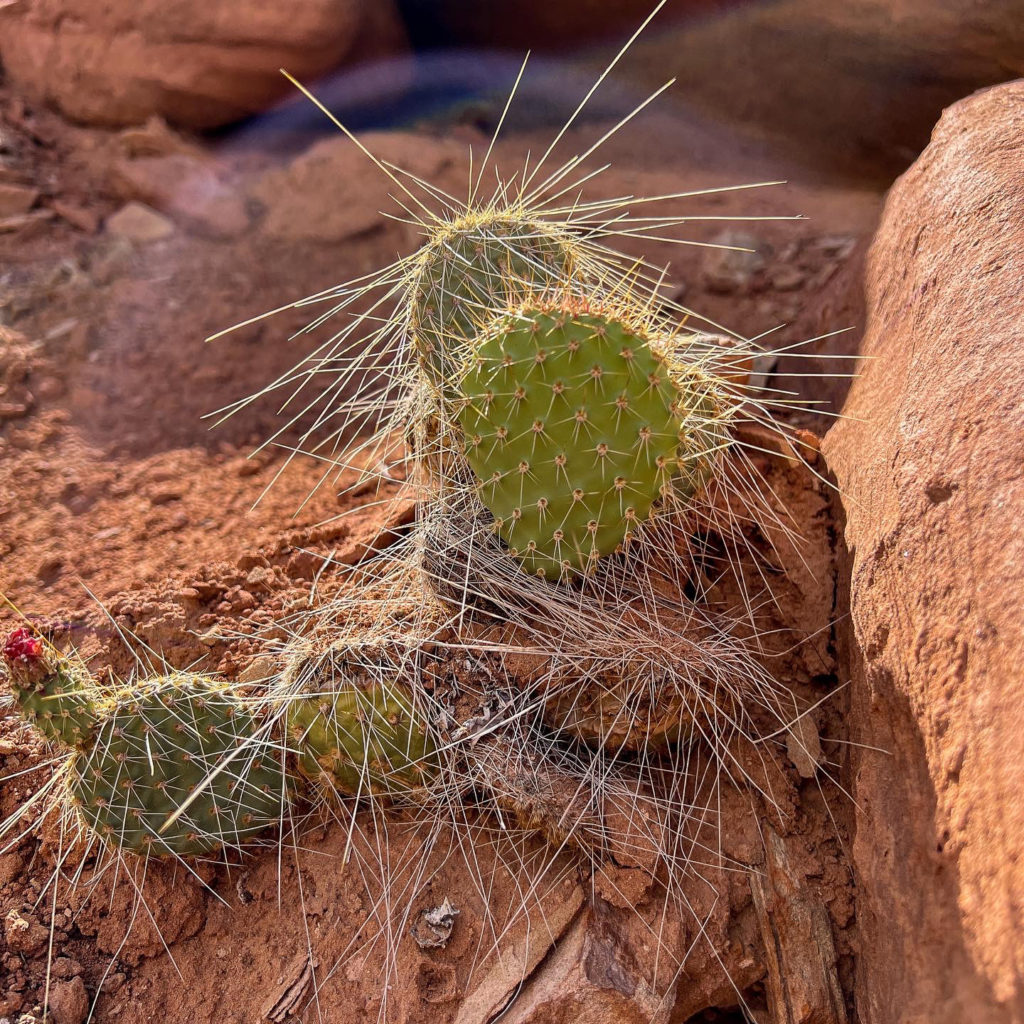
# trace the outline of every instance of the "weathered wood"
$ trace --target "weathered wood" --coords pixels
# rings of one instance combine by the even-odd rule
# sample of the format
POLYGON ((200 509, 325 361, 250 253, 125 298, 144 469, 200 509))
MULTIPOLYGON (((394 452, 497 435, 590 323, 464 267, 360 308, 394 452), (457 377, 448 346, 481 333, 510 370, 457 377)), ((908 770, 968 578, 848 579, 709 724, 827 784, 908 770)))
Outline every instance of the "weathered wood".
POLYGON ((845 1004, 836 969, 837 958, 828 911, 807 885, 805 876, 793 865, 785 840, 765 825, 766 864, 763 873, 751 873, 750 886, 764 942, 768 972, 767 989, 773 1024, 848 1024, 845 1004))
POLYGON ((294 959, 286 971, 279 979, 278 986, 262 1007, 261 1018, 274 1024, 281 1024, 290 1016, 299 1012, 303 1005, 308 990, 314 979, 314 971, 318 965, 318 961, 311 961, 308 954, 302 954, 294 959))

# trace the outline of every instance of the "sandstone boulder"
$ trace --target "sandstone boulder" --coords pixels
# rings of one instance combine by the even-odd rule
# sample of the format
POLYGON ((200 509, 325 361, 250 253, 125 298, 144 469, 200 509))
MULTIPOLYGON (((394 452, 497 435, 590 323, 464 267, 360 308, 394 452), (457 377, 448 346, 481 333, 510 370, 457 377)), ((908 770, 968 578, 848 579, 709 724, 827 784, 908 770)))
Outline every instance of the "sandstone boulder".
POLYGON ((120 125, 141 123, 155 113, 185 128, 211 128, 265 109, 291 88, 278 70, 283 67, 300 79, 318 76, 341 64, 386 53, 402 45, 404 34, 391 0, 309 0, 298 5, 259 0, 240 6, 225 0, 141 0, 135 3, 109 3, 102 0, 23 0, 0 6, 0 60, 9 79, 28 95, 53 103, 71 118, 95 124, 120 125))
POLYGON ((841 3, 824 3, 820 0, 777 0, 771 4, 742 1, 675 30, 663 17, 676 5, 671 2, 640 40, 627 65, 653 89, 673 75, 678 80, 666 99, 710 115, 718 124, 749 126, 778 153, 832 179, 887 186, 926 145, 931 127, 944 107, 979 88, 1024 75, 1024 18, 1017 0, 845 0, 841 3))
MULTIPOLYGON (((388 221, 381 210, 402 213, 395 202, 387 198, 390 191, 402 199, 411 202, 359 148, 342 134, 335 134, 318 142, 287 165, 267 171, 251 187, 249 197, 265 209, 261 230, 274 240, 335 244, 380 227, 388 221)), ((402 167, 402 171, 438 185, 441 176, 459 166, 459 184, 466 179, 460 168, 465 159, 463 145, 400 133, 368 133, 360 137, 363 144, 377 159, 402 167)), ((409 178, 401 177, 416 191, 416 187, 409 178)), ((441 187, 448 187, 447 175, 441 187)))
POLYGON ((851 562, 852 729, 854 768, 857 827, 853 849, 858 885, 857 1009, 864 1024, 1024 1021, 1024 838, 1022 673, 1024 666, 1024 376, 1021 285, 1024 269, 1024 81, 976 94, 945 111, 925 152, 891 190, 867 266, 868 321, 861 368, 840 421, 828 434, 822 448, 843 492, 851 562))

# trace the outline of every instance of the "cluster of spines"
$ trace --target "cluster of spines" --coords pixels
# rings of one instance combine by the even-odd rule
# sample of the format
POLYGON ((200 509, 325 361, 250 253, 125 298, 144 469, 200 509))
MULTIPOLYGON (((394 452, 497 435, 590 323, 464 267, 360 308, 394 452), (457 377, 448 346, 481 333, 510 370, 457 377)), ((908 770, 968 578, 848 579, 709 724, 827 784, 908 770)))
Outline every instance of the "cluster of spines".
MULTIPOLYGON (((329 798, 362 797, 432 807, 472 791, 505 822, 524 832, 542 835, 554 850, 569 848, 596 862, 605 858, 616 843, 607 818, 642 800, 640 784, 623 771, 609 771, 600 788, 584 784, 579 760, 567 750, 559 760, 540 735, 530 736, 517 722, 498 715, 446 733, 444 743, 434 724, 438 710, 419 688, 419 656, 445 658, 440 652, 427 653, 427 644, 416 645, 415 658, 397 653, 404 645, 397 634, 387 633, 391 643, 365 637, 338 641, 319 653, 313 644, 297 652, 272 698, 285 716, 290 747, 298 756, 298 770, 329 798)), ((497 660, 487 667, 492 685, 516 686, 516 681, 497 660)))
POLYGON ((696 496, 713 479, 720 456, 730 445, 729 415, 723 390, 725 382, 691 367, 678 369, 674 376, 685 418, 685 427, 680 432, 676 463, 677 471, 672 480, 673 502, 676 508, 689 507, 696 496))

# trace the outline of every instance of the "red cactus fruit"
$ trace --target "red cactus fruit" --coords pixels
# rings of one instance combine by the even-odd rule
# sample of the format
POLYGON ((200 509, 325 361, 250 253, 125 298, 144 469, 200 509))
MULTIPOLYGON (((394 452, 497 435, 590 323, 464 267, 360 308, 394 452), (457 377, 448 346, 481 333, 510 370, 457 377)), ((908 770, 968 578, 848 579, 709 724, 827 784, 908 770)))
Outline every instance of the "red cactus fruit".
POLYGON ((43 654, 43 642, 26 627, 18 627, 7 638, 3 647, 3 655, 5 660, 12 665, 17 662, 30 663, 39 660, 43 654))

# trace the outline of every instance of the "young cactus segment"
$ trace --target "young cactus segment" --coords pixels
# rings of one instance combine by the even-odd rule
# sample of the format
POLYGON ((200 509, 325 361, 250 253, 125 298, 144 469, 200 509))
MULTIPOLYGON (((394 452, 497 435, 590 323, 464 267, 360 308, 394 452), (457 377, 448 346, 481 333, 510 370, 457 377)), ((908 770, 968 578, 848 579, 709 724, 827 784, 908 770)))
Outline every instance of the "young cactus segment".
POLYGON ((60 655, 27 628, 21 627, 13 631, 4 643, 3 656, 10 685, 22 716, 42 732, 49 741, 72 747, 83 745, 91 739, 96 723, 96 691, 84 674, 76 671, 68 659, 60 655))
POLYGON ((343 644, 337 644, 316 662, 300 666, 299 675, 309 678, 303 693, 287 698, 286 719, 287 736, 298 753, 298 770, 310 780, 324 782, 342 796, 381 796, 393 798, 408 796, 424 788, 438 771, 437 751, 422 714, 399 675, 399 666, 385 664, 383 668, 361 664, 343 644))
POLYGON ((552 224, 529 221, 511 214, 473 213, 459 219, 438 230, 421 251, 411 291, 410 309, 412 342, 423 371, 434 384, 449 394, 456 382, 468 346, 476 335, 480 322, 491 318, 493 311, 519 302, 527 295, 552 286, 563 286, 573 275, 572 235, 552 224))
POLYGON ((676 473, 685 409, 665 361, 643 332, 599 311, 529 308, 501 317, 480 339, 461 383, 463 402, 457 418, 465 436, 466 457, 478 480, 478 493, 495 520, 495 529, 529 573, 554 578, 589 572, 598 559, 617 550, 651 514, 676 473))
POLYGON ((223 683, 194 674, 178 674, 141 682, 109 699, 92 745, 72 762, 70 789, 82 817, 107 843, 134 854, 192 856, 207 854, 224 847, 237 848, 280 820, 287 789, 280 758, 257 740, 258 722, 242 700, 223 683))

